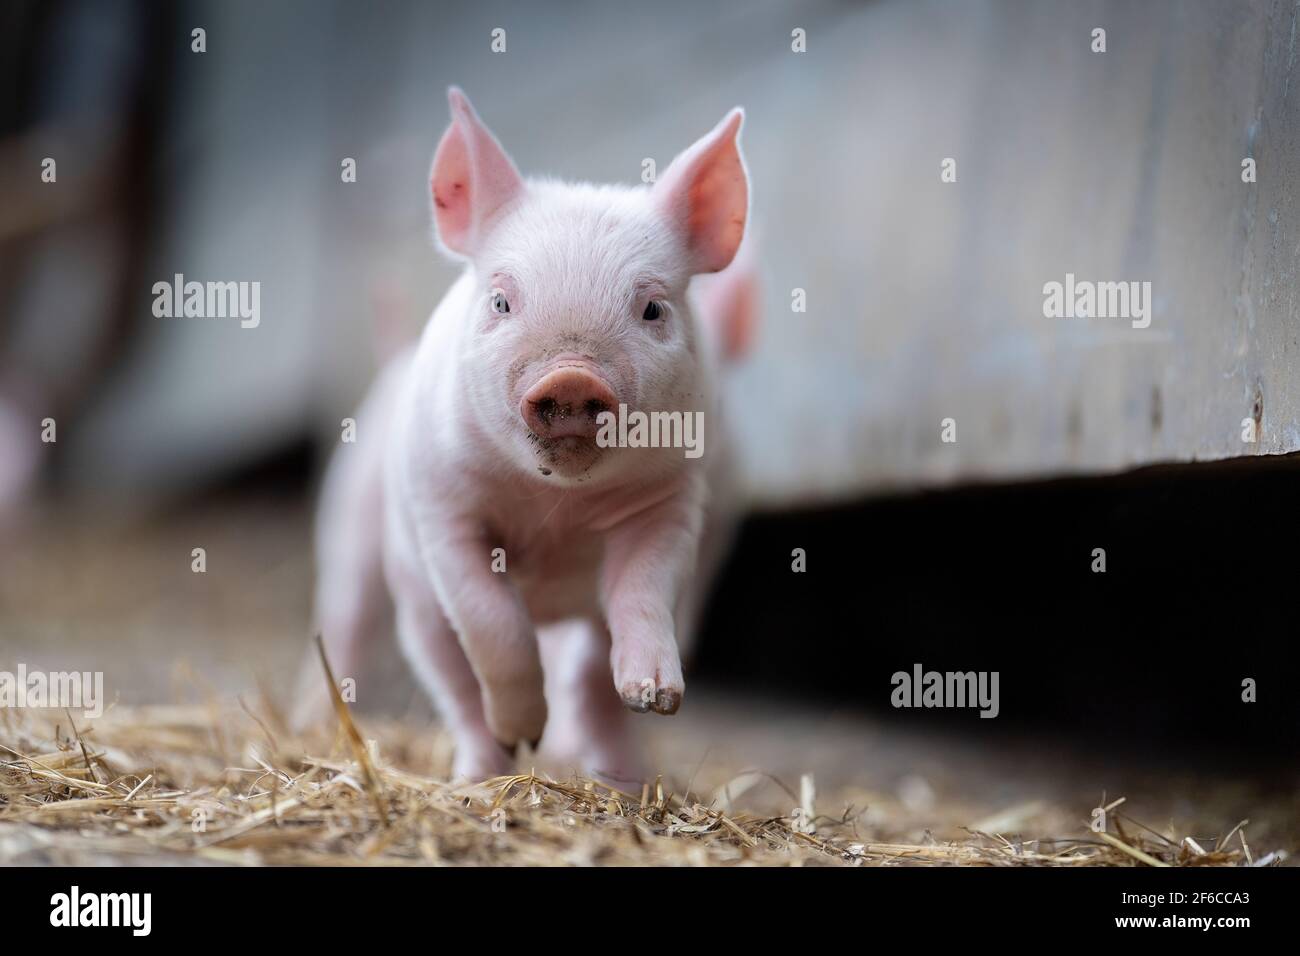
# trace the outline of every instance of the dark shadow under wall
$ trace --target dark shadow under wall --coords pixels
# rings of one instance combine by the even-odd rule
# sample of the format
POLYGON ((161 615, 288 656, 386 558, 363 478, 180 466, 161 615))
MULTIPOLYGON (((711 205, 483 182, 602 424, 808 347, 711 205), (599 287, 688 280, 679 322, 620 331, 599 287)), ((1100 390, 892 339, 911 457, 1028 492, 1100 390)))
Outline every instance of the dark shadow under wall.
POLYGON ((890 720, 962 726, 991 741, 1030 729, 1066 734, 1082 743, 1219 763, 1270 755, 1294 762, 1300 735, 1295 645, 1300 594, 1300 550, 1295 541, 1300 459, 1289 457, 1149 468, 1121 476, 967 488, 876 499, 833 508, 753 516, 745 524, 711 601, 692 674, 705 682, 808 697, 820 703, 870 710, 890 720), (896 708, 890 703, 895 672, 911 673, 918 663, 927 671, 998 671, 1000 712, 996 719, 980 719, 974 710, 896 708), (1243 702, 1243 680, 1256 681, 1256 703, 1243 702), (795 547, 806 551, 806 572, 792 571, 795 547), (1105 573, 1092 570, 1098 548, 1105 550, 1105 573))

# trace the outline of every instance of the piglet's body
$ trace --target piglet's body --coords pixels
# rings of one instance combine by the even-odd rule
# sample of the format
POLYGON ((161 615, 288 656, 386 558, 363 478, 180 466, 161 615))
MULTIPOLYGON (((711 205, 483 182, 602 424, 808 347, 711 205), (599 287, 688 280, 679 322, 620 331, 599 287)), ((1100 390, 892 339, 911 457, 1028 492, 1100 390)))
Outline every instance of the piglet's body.
POLYGON ((456 737, 455 774, 475 779, 510 771, 516 744, 527 741, 572 766, 619 780, 636 779, 643 770, 628 736, 627 711, 676 712, 684 690, 678 643, 692 628, 709 572, 725 548, 729 526, 725 434, 714 392, 717 365, 743 335, 749 318, 728 304, 750 301, 719 276, 708 322, 697 323, 686 294, 692 275, 724 269, 737 253, 747 220, 748 185, 737 142, 742 116, 737 110, 673 163, 653 188, 599 187, 524 180, 458 89, 450 92, 453 120, 436 153, 430 185, 440 243, 467 266, 435 311, 417 345, 391 360, 358 416, 357 444, 342 446, 326 477, 319 527, 318 622, 338 672, 351 673, 391 594, 400 646, 456 737), (636 411, 693 415, 697 452, 677 447, 608 447, 600 432, 610 415, 636 411))

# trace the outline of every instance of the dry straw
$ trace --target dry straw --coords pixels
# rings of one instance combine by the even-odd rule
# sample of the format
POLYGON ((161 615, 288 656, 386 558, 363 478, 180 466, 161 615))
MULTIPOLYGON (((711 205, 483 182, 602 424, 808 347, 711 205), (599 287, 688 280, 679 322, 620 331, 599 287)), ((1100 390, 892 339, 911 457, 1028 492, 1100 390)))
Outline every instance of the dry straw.
POLYGON ((447 750, 443 736, 396 723, 376 724, 369 739, 358 730, 341 698, 334 699, 340 727, 334 739, 290 737, 270 703, 173 707, 112 708, 92 727, 77 727, 67 713, 0 710, 0 862, 84 864, 123 862, 325 865, 819 865, 1143 866, 1270 865, 1282 854, 1253 855, 1245 839, 1245 820, 1208 847, 1151 830, 1109 807, 1107 831, 1095 833, 1081 819, 1074 835, 1026 840, 1013 832, 1032 809, 1015 809, 968 828, 962 840, 904 842, 876 822, 865 829, 851 809, 838 816, 814 816, 812 780, 802 783, 801 806, 783 816, 748 813, 733 806, 752 783, 752 774, 708 798, 674 794, 661 779, 632 794, 580 776, 557 780, 534 771, 471 785, 436 778, 430 743, 447 750))

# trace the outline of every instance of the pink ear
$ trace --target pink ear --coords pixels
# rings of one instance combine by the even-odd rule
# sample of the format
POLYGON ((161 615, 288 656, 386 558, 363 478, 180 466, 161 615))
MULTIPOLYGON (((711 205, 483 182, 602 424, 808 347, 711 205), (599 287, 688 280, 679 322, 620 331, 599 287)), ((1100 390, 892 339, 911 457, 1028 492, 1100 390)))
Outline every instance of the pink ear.
POLYGON ((459 88, 453 87, 447 92, 452 115, 452 123, 444 134, 435 153, 431 175, 431 189, 438 235, 443 244, 452 251, 467 256, 475 255, 491 218, 523 188, 518 171, 495 137, 480 120, 467 98, 459 88))
POLYGON ((736 362, 750 353, 757 335, 761 297, 761 292, 756 264, 753 255, 754 243, 752 238, 743 243, 729 266, 717 274, 701 276, 695 280, 702 321, 712 326, 721 358, 726 362, 736 362))
POLYGON ((731 262, 743 238, 748 212, 748 180, 738 141, 744 113, 736 107, 717 126, 674 160, 654 187, 660 206, 681 231, 690 254, 692 272, 717 272, 731 262))

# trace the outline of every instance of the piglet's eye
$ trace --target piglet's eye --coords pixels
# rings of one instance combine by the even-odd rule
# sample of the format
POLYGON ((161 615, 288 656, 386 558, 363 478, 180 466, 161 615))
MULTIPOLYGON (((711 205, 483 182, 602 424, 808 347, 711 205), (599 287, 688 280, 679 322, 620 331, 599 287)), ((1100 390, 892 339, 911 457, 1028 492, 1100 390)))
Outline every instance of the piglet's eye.
POLYGON ((654 321, 660 319, 662 315, 662 307, 656 300, 650 300, 646 306, 642 318, 646 321, 654 321))
POLYGON ((491 298, 491 307, 494 312, 501 314, 506 314, 510 312, 510 306, 504 294, 501 290, 497 289, 493 291, 491 298))

